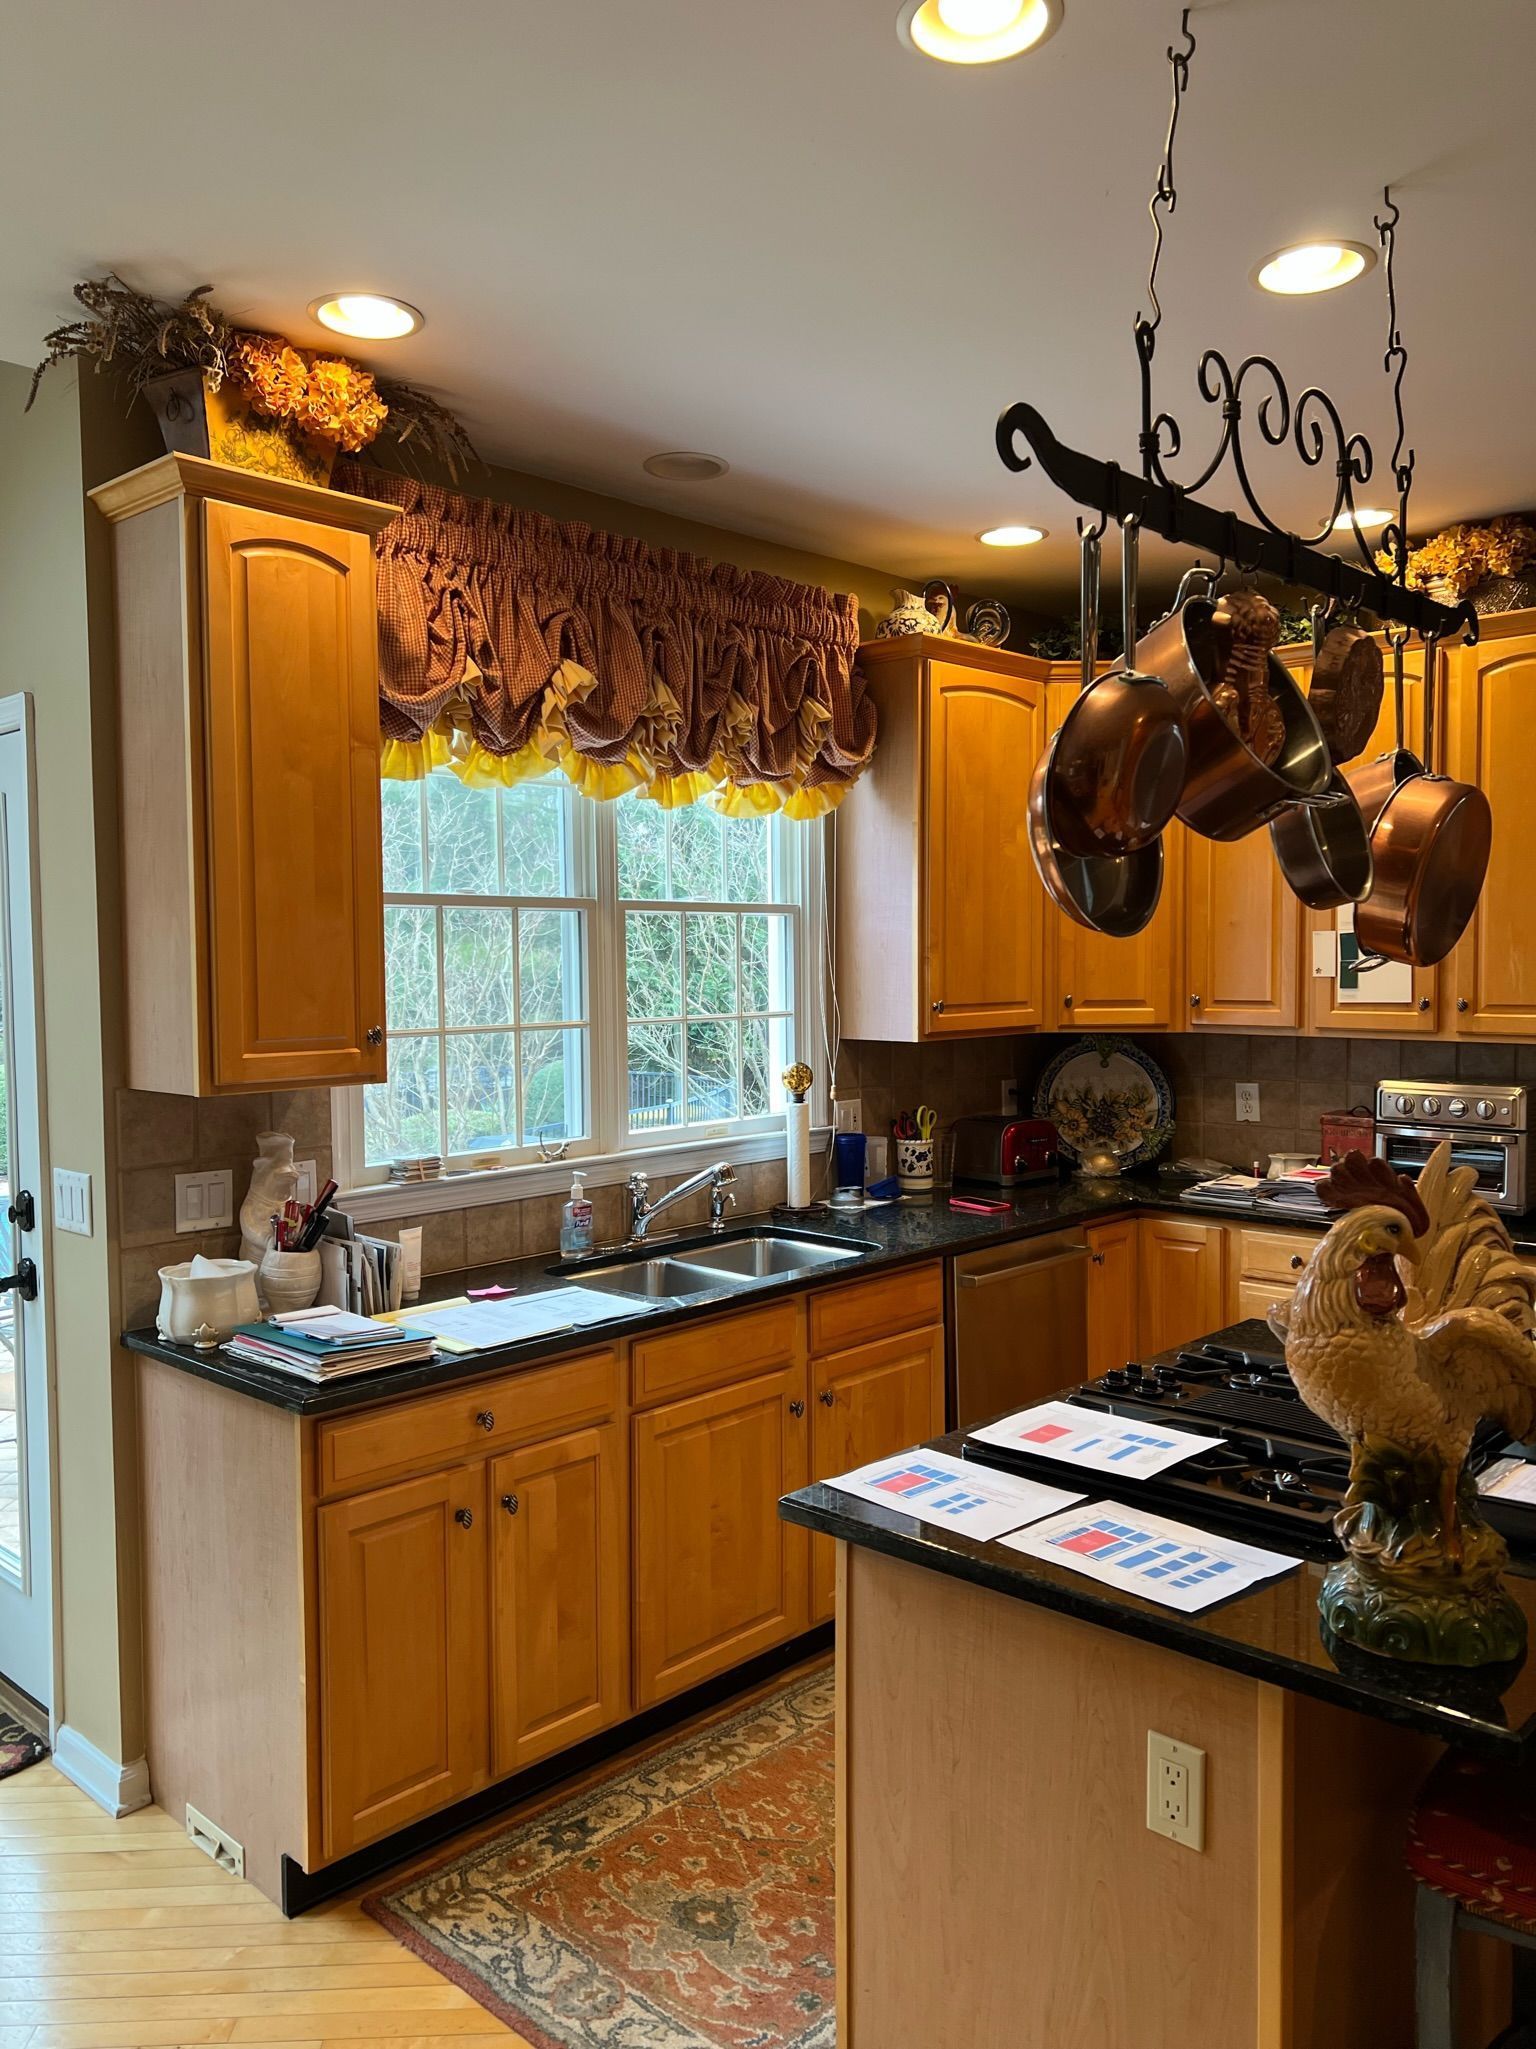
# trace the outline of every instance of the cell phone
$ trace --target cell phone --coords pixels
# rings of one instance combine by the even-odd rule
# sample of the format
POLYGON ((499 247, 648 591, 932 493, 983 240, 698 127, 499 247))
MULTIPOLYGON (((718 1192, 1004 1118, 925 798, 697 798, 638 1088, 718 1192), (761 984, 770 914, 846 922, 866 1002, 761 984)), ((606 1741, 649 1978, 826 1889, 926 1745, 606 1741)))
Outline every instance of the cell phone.
POLYGON ((1006 1214, 1012 1210, 1012 1204, 1006 1200, 969 1196, 965 1197, 951 1196, 948 1207, 955 1210, 986 1215, 1006 1214))

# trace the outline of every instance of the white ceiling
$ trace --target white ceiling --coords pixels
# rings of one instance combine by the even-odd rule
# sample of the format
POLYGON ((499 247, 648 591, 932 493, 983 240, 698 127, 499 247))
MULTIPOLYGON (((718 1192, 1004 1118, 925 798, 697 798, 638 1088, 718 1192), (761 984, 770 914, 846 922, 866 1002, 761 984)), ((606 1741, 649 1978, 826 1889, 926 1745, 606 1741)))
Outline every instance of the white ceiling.
MULTIPOLYGON (((891 0, 265 0, 0 0, 0 356, 30 363, 78 277, 109 267, 161 292, 211 280, 227 312, 318 342, 303 309, 322 290, 376 286, 422 306, 429 326, 373 360, 442 392, 489 456, 510 465, 856 561, 1054 600, 1073 579, 1072 509, 1040 476, 1005 473, 991 443, 1000 407, 1029 397, 1068 442, 1134 464, 1136 384, 1131 332, 1150 249, 1145 207, 1165 127, 1172 0, 1069 0, 1058 35, 1024 60, 975 72, 923 62, 898 45, 891 0), (733 466, 716 484, 669 487, 641 472, 643 456, 670 447, 716 451, 733 466), (1044 547, 1003 558, 970 537, 1002 519, 1049 526, 1044 547)), ((1536 307, 1530 131, 1536 7, 1518 0, 1214 0, 1193 15, 1200 42, 1179 140, 1180 205, 1165 253, 1159 401, 1182 415, 1192 453, 1215 428, 1192 383, 1198 349, 1272 350, 1297 385, 1317 380, 1388 458, 1381 274, 1317 300, 1276 301, 1246 282, 1253 262, 1279 244, 1326 233, 1372 242, 1371 214, 1387 179, 1401 196, 1399 280, 1418 471, 1414 526, 1536 502, 1536 418, 1527 371, 1536 307)), ((1315 520, 1332 481, 1271 469, 1280 514, 1315 520)))

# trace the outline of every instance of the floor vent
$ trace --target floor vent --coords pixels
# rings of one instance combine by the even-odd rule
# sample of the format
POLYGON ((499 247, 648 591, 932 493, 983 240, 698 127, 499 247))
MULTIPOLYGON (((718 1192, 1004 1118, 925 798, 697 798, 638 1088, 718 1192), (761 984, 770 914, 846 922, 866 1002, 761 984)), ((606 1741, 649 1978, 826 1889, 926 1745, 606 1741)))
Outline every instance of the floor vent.
POLYGON ((191 1843, 233 1876, 243 1878, 245 1867, 243 1846, 188 1803, 186 1810, 186 1830, 191 1843))

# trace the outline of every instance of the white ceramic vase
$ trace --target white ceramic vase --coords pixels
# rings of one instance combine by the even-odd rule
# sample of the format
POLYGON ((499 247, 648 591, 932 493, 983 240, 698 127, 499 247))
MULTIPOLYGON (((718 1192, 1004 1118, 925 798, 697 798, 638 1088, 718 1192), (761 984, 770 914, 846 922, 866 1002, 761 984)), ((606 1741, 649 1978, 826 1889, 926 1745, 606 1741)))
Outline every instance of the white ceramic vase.
POLYGON ((321 1259, 318 1251, 280 1251, 269 1248, 263 1255, 260 1267, 260 1281, 269 1316, 307 1309, 315 1303, 321 1283, 321 1259))
POLYGON ((284 1132, 263 1132, 257 1136, 258 1153, 253 1165, 251 1181, 239 1212, 242 1237, 241 1256, 259 1267, 272 1243, 271 1219, 295 1193, 298 1174, 294 1162, 294 1139, 284 1132))

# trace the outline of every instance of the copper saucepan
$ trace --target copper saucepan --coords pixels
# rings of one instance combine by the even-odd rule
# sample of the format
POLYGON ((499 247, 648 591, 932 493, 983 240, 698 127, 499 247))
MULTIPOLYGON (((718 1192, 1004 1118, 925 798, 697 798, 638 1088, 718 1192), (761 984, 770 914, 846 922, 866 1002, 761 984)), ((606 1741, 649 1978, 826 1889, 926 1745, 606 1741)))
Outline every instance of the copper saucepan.
POLYGON ((1388 799, 1401 784, 1426 772, 1425 765, 1405 744, 1405 688, 1403 654, 1408 632, 1405 628, 1401 633, 1387 632, 1393 653, 1396 747, 1368 763, 1359 764, 1348 770, 1346 778, 1356 799, 1368 832, 1372 831, 1388 799))
MULTIPOLYGON (((1269 831, 1277 860, 1289 888, 1309 908, 1325 911, 1360 902, 1370 891, 1374 875, 1369 832, 1354 793, 1343 775, 1336 770, 1321 800, 1289 806, 1270 821, 1269 831)), ((1333 668, 1324 665, 1325 687, 1354 660, 1364 669, 1362 704, 1338 705, 1337 734, 1329 729, 1330 747, 1357 753, 1374 722, 1380 699, 1380 655, 1374 642, 1354 628, 1334 626, 1325 639, 1323 608, 1313 611, 1314 675, 1326 648, 1333 668), (1362 643, 1370 651, 1361 662, 1357 652, 1362 643), (1374 655, 1374 702, 1370 691, 1374 655)))
POLYGON ((1087 681, 1068 711, 1057 736, 1048 773, 1050 811, 1057 838, 1068 852, 1085 857, 1134 853, 1152 844, 1167 826, 1180 799, 1187 767, 1187 748, 1180 709, 1161 679, 1137 672, 1134 661, 1139 526, 1134 515, 1122 520, 1122 606, 1126 652, 1122 667, 1087 681))
POLYGON ((1450 952, 1469 922, 1481 892, 1491 851, 1492 819, 1487 797, 1478 787, 1434 772, 1435 643, 1430 639, 1424 649, 1424 758, 1429 767, 1398 782, 1385 799, 1370 835, 1375 877, 1372 890, 1355 912, 1355 933, 1362 951, 1418 967, 1434 966, 1450 952))
MULTIPOLYGON (((1053 768, 1065 726, 1065 720, 1038 761, 1031 779, 1027 806, 1031 853, 1048 895, 1062 912, 1086 928, 1113 937, 1130 937, 1144 929, 1158 906, 1163 881, 1164 857, 1161 837, 1132 853, 1079 855, 1070 851, 1059 836, 1053 806, 1053 768)), ((1085 529, 1082 534, 1082 641, 1081 696, 1093 688, 1097 646, 1099 538, 1097 530, 1085 529)))
POLYGON ((1266 765, 1241 738, 1212 699, 1220 668, 1214 625, 1214 573, 1199 567, 1185 573, 1173 611, 1153 626, 1136 647, 1137 664, 1165 681, 1183 716, 1188 749, 1188 772, 1176 815, 1201 835, 1222 841, 1242 838, 1299 800, 1315 799, 1326 790, 1334 770, 1327 744, 1304 695, 1289 672, 1272 654, 1268 658, 1268 686, 1284 724, 1284 739, 1272 765, 1266 765))

